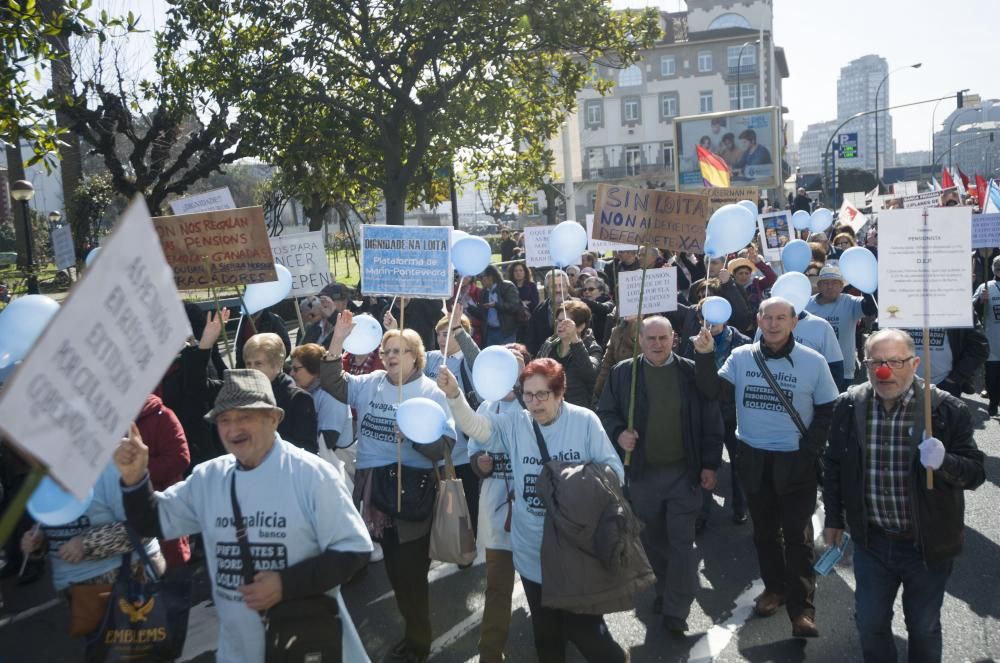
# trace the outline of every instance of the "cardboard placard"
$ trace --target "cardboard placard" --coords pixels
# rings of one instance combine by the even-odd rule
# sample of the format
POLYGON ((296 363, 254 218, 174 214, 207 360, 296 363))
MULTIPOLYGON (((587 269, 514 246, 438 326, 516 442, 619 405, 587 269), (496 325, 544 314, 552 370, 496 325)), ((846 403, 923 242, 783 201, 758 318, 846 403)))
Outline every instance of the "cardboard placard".
POLYGON ((704 253, 705 232, 709 214, 708 198, 699 194, 633 188, 614 185, 598 184, 592 238, 618 243, 644 245, 650 244, 662 249, 700 254, 704 253))
POLYGON ((71 228, 68 224, 52 230, 51 234, 51 238, 55 259, 57 269, 62 270, 67 269, 75 265, 76 261, 76 257, 71 228))
MULTIPOLYGON (((677 310, 677 270, 676 266, 646 270, 646 279, 643 294, 642 311, 644 315, 654 313, 673 311, 677 310)), ((639 295, 642 282, 642 269, 618 273, 618 313, 620 317, 633 316, 638 314, 639 295)))
POLYGON ((972 327, 973 313, 969 298, 972 279, 971 250, 971 207, 947 207, 941 208, 886 210, 881 213, 879 223, 878 297, 880 326, 908 328, 935 327, 972 327))
POLYGON ((171 210, 176 215, 233 209, 236 206, 228 187, 221 188, 175 200, 170 203, 171 210))
POLYGON ((593 235, 594 215, 589 213, 586 217, 586 227, 588 238, 588 250, 598 253, 602 255, 607 251, 638 251, 639 247, 636 245, 622 244, 595 239, 593 235))
POLYGON ((762 214, 758 216, 758 235, 760 239, 761 256, 768 262, 777 262, 781 260, 781 249, 796 236, 790 219, 792 215, 790 209, 762 214))
POLYGON ((136 196, 113 232, 103 243, 101 256, 83 276, 0 395, 0 429, 17 447, 47 466, 52 477, 81 500, 98 478, 145 401, 192 331, 142 196, 136 196))
POLYGON ((276 281, 277 277, 262 208, 258 206, 237 209, 152 218, 167 261, 173 269, 178 290, 206 288, 210 286, 231 286, 276 281), (206 258, 211 264, 211 270, 206 264, 206 258))
POLYGON ((976 214, 971 216, 972 232, 972 249, 1000 247, 1000 214, 996 213, 989 214, 976 214))
MULTIPOLYGON (((936 207, 940 204, 940 197, 944 191, 929 191, 923 193, 902 197, 902 205, 904 209, 918 209, 936 207)), ((945 191, 950 191, 950 188, 945 191)))
POLYGON ((453 270, 450 257, 450 227, 367 225, 361 225, 361 290, 364 295, 409 296, 429 298, 449 298, 452 293, 452 278, 453 270))
POLYGON ((747 199, 757 205, 759 197, 759 188, 742 186, 744 187, 706 187, 704 191, 709 200, 709 216, 723 206, 727 204, 735 204, 747 199))
POLYGON ((292 275, 292 289, 288 297, 297 298, 316 294, 324 287, 334 281, 329 269, 322 231, 306 232, 269 238, 275 262, 286 267, 292 275))

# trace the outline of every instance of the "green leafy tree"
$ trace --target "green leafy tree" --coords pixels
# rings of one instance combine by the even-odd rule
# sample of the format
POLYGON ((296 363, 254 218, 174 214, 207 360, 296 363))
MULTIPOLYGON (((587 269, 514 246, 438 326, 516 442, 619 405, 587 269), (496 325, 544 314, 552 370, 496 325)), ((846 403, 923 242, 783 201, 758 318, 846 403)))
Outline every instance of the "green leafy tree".
POLYGON ((66 216, 72 227, 72 233, 76 255, 81 258, 85 255, 87 247, 96 245, 102 230, 106 232, 110 225, 106 223, 109 210, 117 200, 122 201, 116 196, 110 176, 104 175, 85 177, 78 188, 72 193, 66 205, 66 216))
MULTIPOLYGON (((218 103, 240 109, 245 141, 253 141, 259 154, 274 161, 292 155, 308 132, 323 141, 326 159, 350 180, 383 193, 388 223, 401 225, 407 205, 441 200, 452 161, 463 154, 490 151, 499 139, 516 152, 524 145, 539 145, 552 136, 566 112, 574 110, 576 94, 592 77, 593 64, 601 60, 620 67, 631 63, 660 33, 656 11, 613 13, 607 0, 552 0, 536 3, 508 0, 343 0, 282 3, 280 11, 264 0, 172 0, 164 40, 177 46, 194 44, 192 72, 218 103), (531 121, 522 129, 509 126, 525 118, 531 121)), ((335 170, 312 163, 315 172, 335 170)))

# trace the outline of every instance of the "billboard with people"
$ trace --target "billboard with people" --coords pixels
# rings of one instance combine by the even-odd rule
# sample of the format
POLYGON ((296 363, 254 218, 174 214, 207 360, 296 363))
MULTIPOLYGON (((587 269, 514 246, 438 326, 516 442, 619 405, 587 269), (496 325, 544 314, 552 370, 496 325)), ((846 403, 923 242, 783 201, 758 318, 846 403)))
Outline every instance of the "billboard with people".
POLYGON ((698 145, 717 155, 730 169, 731 186, 752 186, 762 188, 778 188, 781 184, 781 167, 780 116, 778 107, 766 107, 738 111, 724 112, 681 117, 674 120, 675 170, 677 191, 700 190, 704 185, 697 154, 698 145))

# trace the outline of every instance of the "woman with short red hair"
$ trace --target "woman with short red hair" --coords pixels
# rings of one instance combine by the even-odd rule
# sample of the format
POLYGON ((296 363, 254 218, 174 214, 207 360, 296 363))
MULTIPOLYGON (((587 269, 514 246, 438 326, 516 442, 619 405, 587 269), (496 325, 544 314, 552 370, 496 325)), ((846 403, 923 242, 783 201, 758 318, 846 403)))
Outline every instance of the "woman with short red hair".
POLYGON ((509 457, 514 481, 514 505, 511 528, 514 565, 521 577, 531 612, 536 651, 540 661, 564 661, 567 642, 572 642, 587 660, 614 663, 626 660, 625 652, 613 639, 600 615, 573 613, 566 610, 541 607, 542 573, 541 554, 546 508, 536 491, 536 483, 544 463, 536 436, 537 429, 553 459, 608 465, 624 481, 623 466, 596 414, 590 410, 564 401, 567 375, 559 362, 549 358, 532 360, 521 373, 519 380, 524 409, 497 413, 486 410, 477 414, 469 407, 453 374, 444 367, 438 373, 437 384, 445 393, 457 427, 478 442, 477 450, 506 453, 509 457))

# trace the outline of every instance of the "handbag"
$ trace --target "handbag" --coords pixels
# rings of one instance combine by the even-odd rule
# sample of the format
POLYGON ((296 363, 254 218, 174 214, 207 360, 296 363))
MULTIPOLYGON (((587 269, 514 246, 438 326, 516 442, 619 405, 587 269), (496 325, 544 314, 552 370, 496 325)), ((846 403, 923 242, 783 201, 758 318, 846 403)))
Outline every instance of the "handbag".
POLYGON ((477 553, 477 546, 462 482, 457 477, 450 454, 445 454, 445 476, 439 483, 430 535, 429 550, 429 559, 465 566, 470 564, 475 560, 477 553))
POLYGON ((70 586, 68 590, 70 605, 70 615, 69 636, 74 637, 82 637, 92 633, 101 626, 105 616, 113 585, 108 583, 98 584, 75 584, 70 586))
POLYGON ((433 514, 437 489, 436 468, 428 469, 413 468, 405 465, 401 466, 402 490, 402 508, 399 508, 397 491, 400 476, 398 471, 401 467, 396 464, 373 468, 371 483, 371 502, 379 510, 387 515, 400 520, 418 522, 428 519, 433 514))
MULTIPOLYGON (((265 633, 265 663, 303 663, 307 662, 340 663, 342 659, 342 629, 337 599, 322 593, 314 596, 284 600, 261 614, 265 633)), ((255 570, 242 514, 236 494, 234 468, 231 479, 231 502, 241 560, 241 573, 245 584, 253 584, 255 570)))
POLYGON ((143 564, 145 573, 138 579, 133 577, 130 552, 123 554, 118 578, 112 586, 103 620, 86 642, 86 661, 120 663, 136 661, 172 661, 180 657, 186 637, 190 604, 190 581, 167 580, 158 576, 140 539, 132 530, 126 527, 130 539, 143 564))

